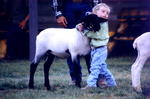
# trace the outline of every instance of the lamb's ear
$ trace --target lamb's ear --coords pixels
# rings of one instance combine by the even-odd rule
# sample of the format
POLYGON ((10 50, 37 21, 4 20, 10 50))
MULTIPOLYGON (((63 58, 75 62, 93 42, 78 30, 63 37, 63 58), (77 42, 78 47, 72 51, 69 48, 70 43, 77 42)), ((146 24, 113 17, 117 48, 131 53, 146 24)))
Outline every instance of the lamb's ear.
POLYGON ((78 20, 78 23, 83 23, 87 21, 87 16, 85 16, 81 18, 78 20))
POLYGON ((99 16, 99 21, 100 23, 108 21, 108 19, 100 18, 99 16))

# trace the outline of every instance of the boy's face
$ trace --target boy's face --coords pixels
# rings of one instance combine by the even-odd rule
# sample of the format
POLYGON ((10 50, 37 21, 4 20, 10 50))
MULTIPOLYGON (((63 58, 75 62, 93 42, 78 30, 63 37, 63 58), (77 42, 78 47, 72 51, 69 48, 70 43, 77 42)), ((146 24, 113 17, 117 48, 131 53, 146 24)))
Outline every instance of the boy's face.
POLYGON ((104 7, 100 7, 99 10, 98 9, 96 15, 99 17, 103 18, 108 19, 109 13, 110 13, 108 9, 109 8, 104 7))

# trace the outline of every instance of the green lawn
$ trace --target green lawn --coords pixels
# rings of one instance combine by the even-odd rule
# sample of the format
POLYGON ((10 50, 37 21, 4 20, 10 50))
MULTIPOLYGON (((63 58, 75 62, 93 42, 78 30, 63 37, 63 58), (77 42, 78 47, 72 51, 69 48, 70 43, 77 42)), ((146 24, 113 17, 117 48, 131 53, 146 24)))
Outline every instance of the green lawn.
MULTIPOLYGON (((74 86, 69 85, 70 77, 68 71, 68 67, 66 63, 66 60, 60 59, 55 59, 55 61, 52 66, 50 70, 50 74, 49 76, 52 89, 51 91, 48 91, 44 88, 43 83, 44 79, 43 72, 43 61, 39 64, 35 75, 35 88, 34 90, 28 89, 29 70, 29 66, 30 62, 27 60, 6 61, 0 61, 0 99, 145 99, 146 97, 142 94, 138 94, 132 90, 131 85, 131 81, 130 72, 131 66, 135 59, 135 57, 119 57, 117 58, 108 58, 107 62, 109 66, 109 68, 114 75, 116 79, 118 86, 115 88, 99 89, 101 88, 93 88, 85 90, 82 90, 74 86)), ((142 83, 143 87, 148 87, 150 84, 148 81, 148 78, 150 82, 150 80, 148 68, 149 63, 148 61, 142 72, 142 83)), ((83 88, 86 84, 86 81, 88 74, 84 59, 81 59, 83 77, 82 86, 83 88)))

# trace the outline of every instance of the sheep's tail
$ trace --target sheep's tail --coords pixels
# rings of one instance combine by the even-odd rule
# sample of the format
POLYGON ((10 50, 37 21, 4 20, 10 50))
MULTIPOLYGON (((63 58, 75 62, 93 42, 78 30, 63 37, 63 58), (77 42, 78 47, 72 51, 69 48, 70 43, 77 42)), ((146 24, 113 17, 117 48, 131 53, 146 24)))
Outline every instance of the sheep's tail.
POLYGON ((133 43, 133 48, 136 49, 137 47, 137 39, 135 39, 133 43))

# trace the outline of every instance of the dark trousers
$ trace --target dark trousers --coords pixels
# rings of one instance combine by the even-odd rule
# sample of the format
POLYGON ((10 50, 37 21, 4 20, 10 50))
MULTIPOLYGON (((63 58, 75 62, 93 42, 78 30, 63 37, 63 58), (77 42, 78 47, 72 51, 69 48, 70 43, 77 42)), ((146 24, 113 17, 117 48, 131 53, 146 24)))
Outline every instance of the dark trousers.
MULTIPOLYGON (((75 81, 76 79, 75 75, 78 73, 74 70, 74 65, 71 59, 71 58, 70 56, 67 60, 67 63, 69 67, 69 71, 71 78, 72 81, 75 81)), ((84 56, 86 63, 88 71, 89 74, 90 72, 90 58, 91 60, 90 55, 89 53, 88 55, 84 56)), ((77 64, 78 67, 75 68, 80 69, 78 71, 80 72, 78 72, 81 78, 82 78, 82 74, 81 69, 82 71, 82 66, 80 64, 80 57, 77 57, 77 62, 78 66, 77 64)))
POLYGON ((29 44, 29 40, 28 37, 29 39, 28 35, 29 36, 27 32, 26 31, 26 30, 21 29, 18 24, 10 23, 9 26, 8 32, 6 33, 7 45, 7 53, 6 57, 10 59, 21 59, 28 58, 29 54, 29 46, 28 48, 29 44))
MULTIPOLYGON (((92 8, 90 6, 88 3, 70 3, 72 2, 68 3, 64 6, 64 10, 63 13, 67 20, 68 21, 67 28, 73 28, 78 24, 80 19, 85 16, 85 13, 92 8)), ((69 66, 70 74, 72 80, 76 80, 75 75, 77 74, 75 70, 73 69, 73 65, 74 66, 72 61, 70 56, 67 60, 68 66, 69 66)), ((85 58, 88 70, 89 73, 90 71, 89 72, 90 65, 90 54, 87 55, 83 58, 85 58)), ((78 56, 77 61, 78 67, 75 67, 79 69, 78 72, 79 70, 78 74, 79 72, 81 77, 82 75, 81 68, 82 70, 82 68, 80 64, 80 59, 78 56)))

